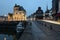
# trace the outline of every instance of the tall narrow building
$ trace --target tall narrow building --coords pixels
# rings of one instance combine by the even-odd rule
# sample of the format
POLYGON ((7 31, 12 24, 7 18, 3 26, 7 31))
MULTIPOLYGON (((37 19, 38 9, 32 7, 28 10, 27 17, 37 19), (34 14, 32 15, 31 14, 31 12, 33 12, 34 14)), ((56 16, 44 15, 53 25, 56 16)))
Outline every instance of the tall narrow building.
POLYGON ((52 15, 54 20, 57 20, 56 15, 58 11, 58 1, 60 0, 52 0, 52 15))
POLYGON ((52 0, 52 15, 55 20, 60 20, 60 0, 52 0))
POLYGON ((45 19, 49 19, 49 10, 47 5, 45 13, 45 19))

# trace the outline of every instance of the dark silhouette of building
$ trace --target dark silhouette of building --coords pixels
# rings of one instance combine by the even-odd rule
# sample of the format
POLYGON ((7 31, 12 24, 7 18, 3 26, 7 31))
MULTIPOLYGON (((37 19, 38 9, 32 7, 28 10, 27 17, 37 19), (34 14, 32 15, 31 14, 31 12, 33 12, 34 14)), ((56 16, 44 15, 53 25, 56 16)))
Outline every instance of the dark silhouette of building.
POLYGON ((52 11, 53 15, 52 13, 53 18, 57 21, 60 20, 60 0, 52 0, 52 11))
POLYGON ((49 19, 49 15, 50 11, 48 8, 48 5, 45 12, 45 19, 49 19))
POLYGON ((43 11, 40 6, 39 8, 38 6, 38 10, 36 10, 36 19, 43 19, 43 11))
POLYGON ((58 10, 59 0, 52 0, 52 15, 55 21, 56 19, 57 21, 56 13, 57 15, 58 10))
POLYGON ((23 8, 24 7, 16 4, 15 3, 14 10, 15 11, 25 11, 25 12, 27 11, 23 8))

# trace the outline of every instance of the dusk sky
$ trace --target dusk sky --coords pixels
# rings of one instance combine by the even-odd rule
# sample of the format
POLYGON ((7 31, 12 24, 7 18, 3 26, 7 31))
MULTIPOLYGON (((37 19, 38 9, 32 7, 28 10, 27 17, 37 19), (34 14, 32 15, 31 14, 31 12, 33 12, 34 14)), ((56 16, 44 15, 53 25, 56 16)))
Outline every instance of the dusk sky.
POLYGON ((35 12, 39 6, 43 8, 42 9, 44 12, 46 9, 47 4, 48 6, 48 8, 51 9, 52 8, 51 4, 52 6, 52 0, 1 0, 0 3, 0 15, 5 15, 9 13, 9 12, 12 13, 13 13, 13 8, 15 4, 17 4, 21 6, 23 6, 27 13, 27 15, 29 15, 35 12))

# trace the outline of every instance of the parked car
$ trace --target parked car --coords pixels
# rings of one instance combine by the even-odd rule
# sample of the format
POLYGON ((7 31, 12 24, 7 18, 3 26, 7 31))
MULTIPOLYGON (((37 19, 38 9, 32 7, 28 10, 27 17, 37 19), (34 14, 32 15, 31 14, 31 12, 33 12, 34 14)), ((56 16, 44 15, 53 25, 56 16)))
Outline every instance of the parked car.
POLYGON ((24 30, 24 28, 21 24, 20 26, 17 26, 16 31, 17 31, 16 36, 18 40, 22 34, 24 30))
POLYGON ((24 29, 24 27, 20 27, 22 26, 18 27, 17 27, 16 31, 17 29, 17 33, 22 32, 24 29))

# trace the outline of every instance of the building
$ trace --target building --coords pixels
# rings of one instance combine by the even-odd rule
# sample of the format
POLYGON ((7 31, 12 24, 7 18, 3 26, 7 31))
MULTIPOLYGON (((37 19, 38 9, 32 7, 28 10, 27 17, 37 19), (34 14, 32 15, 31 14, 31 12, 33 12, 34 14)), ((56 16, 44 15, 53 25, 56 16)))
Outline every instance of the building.
POLYGON ((52 0, 52 11, 53 15, 52 13, 53 18, 57 21, 60 21, 60 0, 52 0))
POLYGON ((38 6, 38 10, 36 10, 36 20, 39 19, 43 19, 43 11, 40 6, 39 8, 38 6))
POLYGON ((44 14, 44 19, 48 20, 52 20, 52 9, 48 9, 48 5, 44 14))
POLYGON ((58 0, 58 10, 56 16, 57 20, 60 21, 60 0, 58 0))
POLYGON ((26 18, 28 18, 28 20, 34 20, 32 21, 39 20, 43 19, 43 9, 42 11, 41 7, 37 7, 39 8, 35 11, 37 12, 35 12, 26 18))
POLYGON ((45 12, 45 19, 49 19, 49 14, 50 10, 48 9, 48 5, 45 12))
POLYGON ((59 7, 58 9, 59 5, 59 0, 52 0, 52 15, 54 20, 57 20, 56 14, 58 13, 59 7))
POLYGON ((6 16, 0 16, 0 22, 3 21, 7 21, 8 17, 6 16))
POLYGON ((15 4, 14 9, 13 8, 14 12, 12 13, 8 13, 8 21, 26 21, 26 12, 24 8, 22 6, 15 4))

